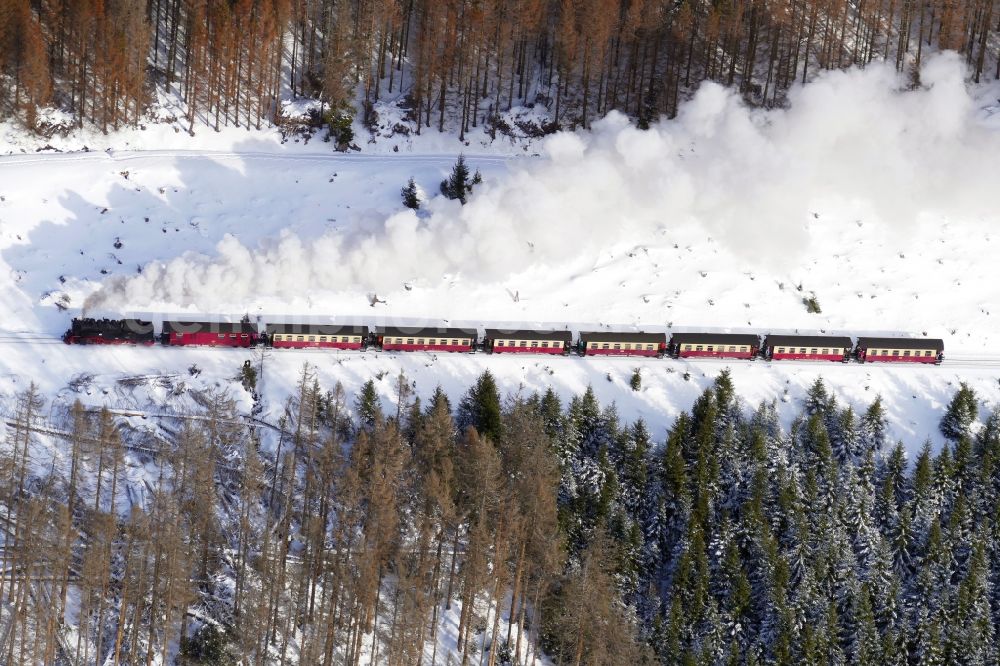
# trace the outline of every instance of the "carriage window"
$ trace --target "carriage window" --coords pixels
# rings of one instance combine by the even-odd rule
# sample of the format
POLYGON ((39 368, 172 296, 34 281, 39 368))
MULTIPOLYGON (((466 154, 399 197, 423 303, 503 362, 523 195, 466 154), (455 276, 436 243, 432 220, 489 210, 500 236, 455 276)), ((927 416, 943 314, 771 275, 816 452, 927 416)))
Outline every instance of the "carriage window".
POLYGON ((418 338, 416 344, 421 345, 425 344, 425 339, 421 338, 419 340, 418 338))
POLYGON ((522 347, 527 347, 527 341, 523 341, 523 340, 519 342, 519 346, 522 347))
POLYGON ((342 336, 341 341, 343 343, 347 343, 351 341, 350 337, 346 336, 342 336))
POLYGON ((906 350, 903 352, 903 356, 905 357, 909 357, 910 355, 910 350, 906 350))
POLYGON ((538 342, 536 341, 532 341, 531 343, 531 347, 533 348, 537 348, 538 346, 538 342))
POLYGON ((549 347, 549 343, 546 341, 542 341, 541 343, 541 347, 543 348, 547 348, 549 347))
POLYGON ((808 352, 807 351, 806 348, 800 348, 799 351, 800 354, 804 354, 808 352))
POLYGON ((561 346, 561 342, 557 341, 555 341, 550 345, 554 348, 560 348, 561 346))
POLYGON ((892 352, 892 356, 897 357, 899 356, 899 350, 893 350, 892 352))
POLYGON ((811 354, 816 355, 818 352, 819 351, 815 348, 812 348, 811 350, 811 354))
POLYGON ((619 343, 615 343, 614 345, 614 349, 618 350, 621 349, 621 344, 619 343))
POLYGON ((924 353, 924 356, 928 357, 932 356, 932 351, 929 351, 929 350, 924 353))
POLYGON ((703 351, 703 346, 701 345, 697 345, 695 349, 695 351, 703 351))
POLYGON ((311 342, 315 342, 316 340, 316 336, 309 336, 309 341, 311 342))
POLYGON ((647 350, 652 350, 654 349, 654 345, 652 344, 647 344, 646 347, 647 350))
POLYGON ((406 345, 407 344, 411 345, 414 344, 414 339, 408 337, 406 345))
POLYGON ((604 343, 603 345, 603 349, 610 349, 610 344, 608 343, 604 343))
POLYGON ((730 346, 728 350, 730 352, 736 352, 736 347, 734 346, 730 346))
POLYGON ((220 339, 224 339, 225 337, 225 335, 223 334, 218 334, 218 338, 220 339))
POLYGON ((708 352, 714 351, 714 346, 712 345, 707 345, 706 347, 706 351, 710 351, 708 352))

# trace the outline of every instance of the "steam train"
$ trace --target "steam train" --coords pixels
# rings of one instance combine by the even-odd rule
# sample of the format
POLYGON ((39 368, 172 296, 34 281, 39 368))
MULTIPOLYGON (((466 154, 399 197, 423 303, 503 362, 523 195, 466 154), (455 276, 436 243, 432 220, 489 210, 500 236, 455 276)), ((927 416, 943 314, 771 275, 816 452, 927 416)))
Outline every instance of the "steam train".
POLYGON ((400 351, 514 353, 593 356, 631 356, 693 358, 763 359, 769 361, 799 360, 870 363, 875 362, 941 364, 944 358, 943 341, 939 339, 904 337, 856 337, 819 335, 792 335, 694 332, 676 333, 616 331, 581 331, 575 339, 569 330, 487 329, 480 335, 478 329, 438 327, 374 327, 336 324, 268 323, 263 330, 246 318, 235 323, 165 321, 158 337, 151 322, 135 319, 116 320, 84 318, 74 319, 62 339, 68 344, 139 345, 196 346, 294 348, 400 351))

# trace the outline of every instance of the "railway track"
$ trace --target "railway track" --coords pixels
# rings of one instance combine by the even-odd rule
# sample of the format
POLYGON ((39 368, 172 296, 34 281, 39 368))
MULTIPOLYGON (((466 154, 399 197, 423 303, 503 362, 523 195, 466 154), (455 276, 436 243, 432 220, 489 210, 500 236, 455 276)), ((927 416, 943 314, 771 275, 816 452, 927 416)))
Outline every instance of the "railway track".
MULTIPOLYGON (((131 151, 102 151, 95 150, 87 152, 72 152, 23 155, 0 155, 0 168, 21 168, 27 165, 63 163, 95 163, 120 164, 161 159, 187 159, 225 161, 247 160, 325 163, 334 166, 341 164, 383 162, 415 164, 452 164, 456 158, 454 154, 429 154, 409 155, 404 153, 380 154, 340 154, 255 151, 167 150, 131 151)), ((465 153, 466 159, 473 159, 478 163, 502 164, 511 160, 522 158, 519 154, 509 156, 484 153, 465 153)))

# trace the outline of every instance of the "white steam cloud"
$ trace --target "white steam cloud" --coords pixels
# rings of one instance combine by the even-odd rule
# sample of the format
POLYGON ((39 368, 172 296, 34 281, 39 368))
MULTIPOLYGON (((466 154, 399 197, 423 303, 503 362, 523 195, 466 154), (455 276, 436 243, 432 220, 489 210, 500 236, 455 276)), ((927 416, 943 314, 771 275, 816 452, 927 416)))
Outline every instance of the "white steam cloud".
POLYGON ((807 213, 832 201, 864 212, 904 230, 926 213, 965 216, 995 215, 1000 169, 1000 136, 977 123, 961 60, 952 53, 929 59, 921 72, 922 87, 910 91, 891 67, 876 65, 863 70, 829 72, 790 93, 787 110, 749 110, 732 91, 706 82, 673 121, 664 121, 645 131, 635 129, 621 114, 611 114, 587 133, 560 133, 544 141, 542 159, 515 161, 509 173, 482 184, 466 207, 437 196, 422 218, 406 209, 363 231, 331 233, 306 241, 290 233, 252 248, 229 236, 218 244, 216 256, 188 254, 167 262, 148 264, 140 275, 109 281, 90 303, 138 307, 156 302, 210 310, 216 302, 242 302, 326 290, 396 290, 405 280, 423 280, 433 284, 449 273, 480 281, 494 281, 536 265, 554 265, 620 242, 646 238, 658 229, 692 222, 746 258, 772 263, 808 249, 807 213))

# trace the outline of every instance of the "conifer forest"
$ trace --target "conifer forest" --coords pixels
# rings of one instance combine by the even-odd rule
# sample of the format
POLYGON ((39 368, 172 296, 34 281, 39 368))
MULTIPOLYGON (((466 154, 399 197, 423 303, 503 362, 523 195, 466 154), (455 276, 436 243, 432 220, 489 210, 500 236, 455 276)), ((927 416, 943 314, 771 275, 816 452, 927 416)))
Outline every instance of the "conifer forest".
POLYGON ((964 55, 974 79, 1000 77, 997 34, 1000 21, 997 0, 735 0, 723 2, 636 0, 159 0, 0 0, 0 118, 14 117, 38 129, 38 109, 50 105, 67 111, 81 125, 87 120, 105 131, 142 123, 148 105, 163 93, 183 100, 187 121, 217 128, 227 125, 255 127, 281 122, 280 99, 300 95, 320 99, 332 117, 357 117, 369 123, 380 98, 402 98, 416 132, 432 127, 461 134, 482 124, 498 130, 500 112, 518 105, 543 104, 551 112, 551 127, 584 127, 613 109, 623 111, 642 124, 677 111, 679 101, 701 81, 711 80, 739 89, 751 104, 780 105, 789 86, 819 71, 885 60, 917 81, 921 58, 931 50, 954 49, 964 55))
POLYGON ((614 404, 600 405, 591 389, 563 404, 555 393, 501 396, 488 370, 460 397, 438 391, 422 402, 401 374, 389 409, 369 381, 350 401, 340 386, 324 387, 307 365, 279 423, 270 428, 240 416, 226 391, 202 393, 197 413, 177 413, 156 430, 137 428, 108 408, 47 405, 33 385, 19 394, 0 457, 0 504, 5 532, 0 583, 0 661, 7 664, 524 664, 996 664, 1000 598, 1000 411, 981 420, 978 396, 963 384, 940 417, 945 446, 910 450, 888 439, 889 418, 877 396, 862 414, 841 406, 820 379, 810 388, 790 429, 781 427, 775 401, 747 406, 725 370, 664 433, 619 419, 614 404), (457 620, 447 658, 439 650, 446 612, 457 620), (136 469, 157 470, 139 491, 132 480, 136 469))

